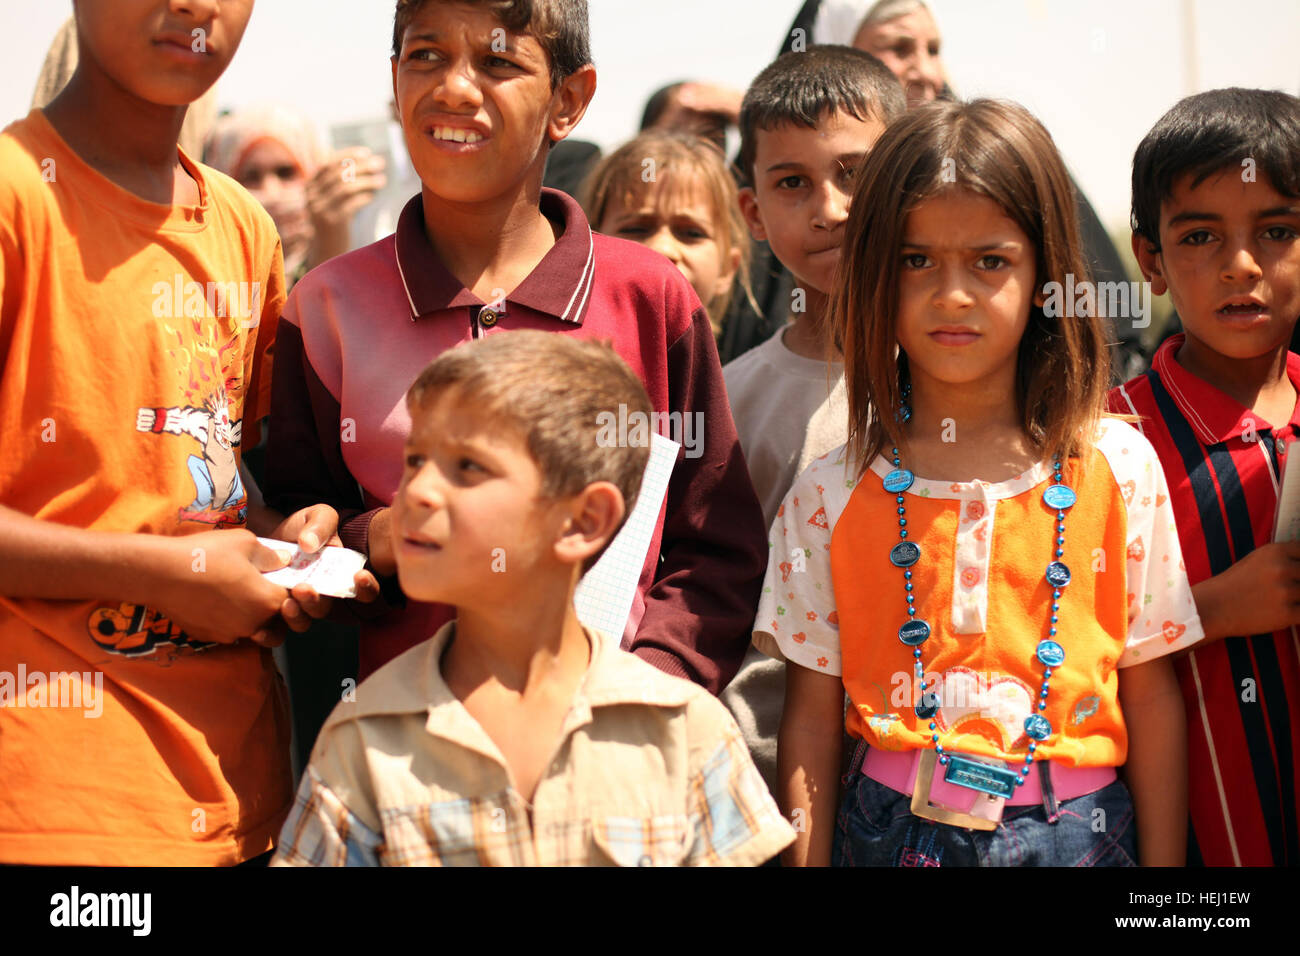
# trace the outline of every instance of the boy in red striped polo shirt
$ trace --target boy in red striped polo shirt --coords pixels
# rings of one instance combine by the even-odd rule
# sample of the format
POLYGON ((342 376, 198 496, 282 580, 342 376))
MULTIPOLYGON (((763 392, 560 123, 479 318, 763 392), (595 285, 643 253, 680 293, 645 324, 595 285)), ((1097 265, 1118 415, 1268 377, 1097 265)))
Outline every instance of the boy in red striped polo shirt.
POLYGON ((1160 346, 1149 372, 1111 391, 1111 410, 1141 416, 1140 426, 1161 458, 1173 501, 1186 569, 1207 637, 1177 661, 1187 712, 1192 833, 1187 858, 1208 865, 1300 865, 1296 734, 1300 718, 1300 544, 1271 541, 1285 444, 1300 436, 1300 357, 1287 351, 1300 311, 1300 99, 1278 92, 1226 88, 1188 97, 1167 113, 1140 143, 1133 162, 1133 251, 1155 295, 1168 291, 1185 328, 1160 346))

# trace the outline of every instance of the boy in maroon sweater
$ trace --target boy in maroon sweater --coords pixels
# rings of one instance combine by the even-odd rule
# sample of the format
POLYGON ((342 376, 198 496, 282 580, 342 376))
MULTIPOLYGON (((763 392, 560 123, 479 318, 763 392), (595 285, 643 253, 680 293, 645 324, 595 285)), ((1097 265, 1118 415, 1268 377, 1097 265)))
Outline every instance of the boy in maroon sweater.
POLYGON ((549 147, 572 133, 595 92, 585 0, 474 2, 398 0, 394 31, 393 82, 407 145, 424 188, 405 208, 395 235, 319 267, 296 286, 284 312, 276 351, 266 483, 270 503, 329 503, 340 511, 343 543, 368 554, 370 567, 387 582, 388 611, 362 625, 361 675, 435 633, 453 613, 449 606, 406 601, 394 585, 389 508, 401 479, 403 445, 411 426, 403 399, 407 387, 429 360, 459 342, 527 327, 608 341, 643 380, 656 412, 668 413, 669 436, 682 444, 622 645, 656 666, 717 692, 732 678, 745 652, 767 551, 761 514, 737 441, 708 318, 690 286, 666 259, 634 243, 593 234, 576 201, 541 185, 549 147))

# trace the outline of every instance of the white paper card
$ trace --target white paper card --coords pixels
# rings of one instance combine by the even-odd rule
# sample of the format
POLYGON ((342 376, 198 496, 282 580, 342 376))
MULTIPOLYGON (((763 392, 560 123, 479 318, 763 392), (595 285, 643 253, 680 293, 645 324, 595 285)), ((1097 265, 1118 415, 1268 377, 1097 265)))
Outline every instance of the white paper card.
POLYGON ((303 553, 295 543, 259 537, 259 542, 277 552, 287 552, 292 556, 289 564, 284 568, 264 573, 264 577, 270 582, 288 589, 305 582, 319 594, 339 598, 354 598, 356 594, 353 578, 364 566, 366 559, 363 554, 343 547, 328 546, 315 553, 303 553))
POLYGON ((1300 465, 1291 468, 1291 458, 1300 452, 1294 445, 1288 444, 1287 454, 1278 456, 1282 463, 1282 476, 1278 497, 1278 505, 1275 519, 1274 542, 1300 541, 1300 465))
POLYGON ((641 574, 680 448, 679 443, 653 432, 650 455, 635 506, 623 527, 600 559, 582 579, 575 594, 575 607, 579 618, 586 626, 603 632, 616 641, 621 640, 626 627, 641 574))

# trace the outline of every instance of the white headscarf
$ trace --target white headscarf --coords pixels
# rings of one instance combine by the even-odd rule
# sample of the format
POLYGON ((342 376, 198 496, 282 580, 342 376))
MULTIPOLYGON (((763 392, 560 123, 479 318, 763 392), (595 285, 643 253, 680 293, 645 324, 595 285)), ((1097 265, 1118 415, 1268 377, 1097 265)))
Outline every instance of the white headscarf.
POLYGON ((859 28, 867 13, 874 4, 874 0, 822 0, 812 30, 812 43, 824 44, 852 45, 859 28))

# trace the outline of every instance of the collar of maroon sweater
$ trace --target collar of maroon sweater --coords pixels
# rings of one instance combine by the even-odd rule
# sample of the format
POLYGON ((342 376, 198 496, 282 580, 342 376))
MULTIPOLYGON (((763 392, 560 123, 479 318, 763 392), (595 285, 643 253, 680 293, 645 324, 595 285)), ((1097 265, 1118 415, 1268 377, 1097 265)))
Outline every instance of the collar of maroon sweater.
MULTIPOLYGON (((1265 423, 1250 409, 1244 406, 1212 384, 1192 374, 1177 362, 1176 355, 1186 337, 1182 332, 1170 337, 1160 346, 1152 360, 1152 365, 1181 412, 1205 446, 1217 444, 1271 427, 1277 435, 1290 424, 1294 433, 1300 433, 1300 402, 1294 409, 1289 423, 1265 423)), ((1300 394, 1300 356, 1288 352, 1286 373, 1300 394)))
MULTIPOLYGON (((551 189, 542 189, 540 211, 551 221, 562 225, 562 231, 554 245, 534 270, 505 300, 505 309, 515 304, 575 325, 581 325, 590 296, 594 266, 594 246, 590 226, 579 204, 567 194, 551 189)), ((410 304, 412 322, 449 309, 481 307, 486 304, 465 287, 450 273, 436 253, 426 233, 421 195, 415 195, 400 215, 395 237, 397 266, 410 304)))

